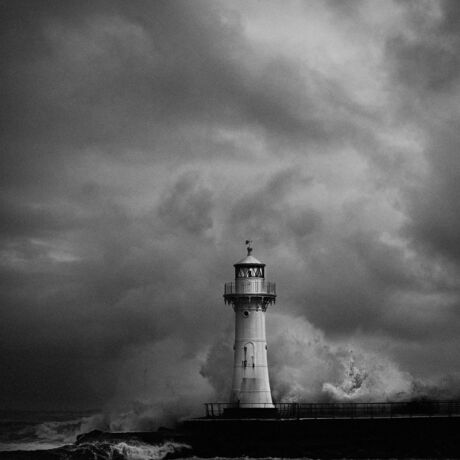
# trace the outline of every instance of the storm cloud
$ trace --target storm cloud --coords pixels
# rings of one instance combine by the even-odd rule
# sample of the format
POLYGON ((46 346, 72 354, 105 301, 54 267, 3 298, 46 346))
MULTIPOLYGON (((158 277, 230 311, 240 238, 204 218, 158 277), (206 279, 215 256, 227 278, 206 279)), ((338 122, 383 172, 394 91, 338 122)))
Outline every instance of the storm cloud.
POLYGON ((278 283, 278 303, 268 310, 269 356, 274 394, 278 400, 381 399, 435 394, 447 397, 458 396, 460 331, 460 136, 459 6, 456 1, 237 2, 211 1, 61 1, 5 1, 1 3, 1 161, 2 181, 0 204, 0 405, 11 408, 101 408, 133 402, 155 408, 154 413, 194 414, 210 398, 226 399, 231 369, 233 311, 223 304, 222 287, 233 275, 232 265, 244 255, 243 241, 253 239, 256 256, 267 264, 268 277, 278 283))

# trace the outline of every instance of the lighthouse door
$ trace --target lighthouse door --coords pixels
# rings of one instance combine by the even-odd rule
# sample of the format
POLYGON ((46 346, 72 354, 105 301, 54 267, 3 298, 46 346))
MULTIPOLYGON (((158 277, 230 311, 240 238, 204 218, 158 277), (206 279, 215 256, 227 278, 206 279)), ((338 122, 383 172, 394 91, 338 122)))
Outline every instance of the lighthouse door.
POLYGON ((257 376, 255 365, 255 346, 253 342, 246 342, 243 348, 243 370, 239 398, 241 407, 261 407, 260 404, 265 402, 259 399, 262 393, 263 383, 257 376))
POLYGON ((251 342, 249 342, 244 345, 243 350, 243 362, 242 362, 244 370, 250 369, 254 369, 255 367, 255 355, 254 344, 251 342))

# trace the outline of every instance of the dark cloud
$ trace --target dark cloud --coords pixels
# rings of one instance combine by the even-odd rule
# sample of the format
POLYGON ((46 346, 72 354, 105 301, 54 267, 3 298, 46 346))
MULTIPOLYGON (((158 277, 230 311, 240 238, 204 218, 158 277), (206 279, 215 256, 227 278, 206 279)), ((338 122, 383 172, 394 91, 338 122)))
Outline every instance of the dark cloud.
POLYGON ((458 174, 459 165, 457 152, 460 145, 458 133, 459 121, 456 106, 458 102, 458 86, 460 82, 460 62, 457 51, 460 41, 460 34, 456 25, 460 12, 458 2, 444 1, 436 4, 439 8, 436 20, 429 22, 416 2, 412 2, 412 36, 399 35, 388 43, 388 52, 399 83, 404 87, 405 96, 404 103, 412 106, 415 116, 423 127, 427 142, 425 153, 427 167, 425 181, 415 183, 408 191, 408 212, 410 220, 407 226, 407 235, 420 250, 434 251, 432 255, 445 257, 455 261, 459 261, 460 241, 458 237, 460 211, 458 201, 455 197, 459 195, 458 174))
POLYGON ((450 85, 460 77, 460 61, 456 52, 459 44, 458 23, 460 12, 457 2, 453 1, 443 1, 435 4, 440 10, 435 20, 431 20, 425 9, 418 2, 410 2, 410 25, 415 29, 416 37, 401 34, 388 41, 387 45, 390 54, 394 54, 399 81, 417 91, 429 91, 438 92, 452 89, 450 85))
POLYGON ((173 188, 163 200, 159 209, 158 215, 170 232, 180 231, 184 230, 193 233, 201 233, 212 227, 212 219, 211 215, 212 205, 212 201, 211 192, 204 188, 199 188, 199 175, 190 173, 178 179, 173 188))

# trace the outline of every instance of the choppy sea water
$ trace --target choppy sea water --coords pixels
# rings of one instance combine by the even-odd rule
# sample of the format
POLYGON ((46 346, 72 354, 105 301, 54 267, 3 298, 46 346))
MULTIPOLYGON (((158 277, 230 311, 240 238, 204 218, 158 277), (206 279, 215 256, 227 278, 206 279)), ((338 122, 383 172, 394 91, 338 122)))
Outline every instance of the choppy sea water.
POLYGON ((171 454, 179 454, 180 450, 187 446, 171 442, 165 442, 158 445, 145 444, 136 440, 121 442, 91 442, 75 445, 77 435, 90 431, 95 428, 102 428, 99 414, 90 413, 62 412, 38 412, 18 411, 12 412, 0 411, 0 459, 44 459, 48 458, 68 460, 77 459, 85 459, 144 460, 149 459, 160 460, 171 454))
POLYGON ((87 428, 91 429, 95 414, 78 412, 61 412, 55 411, 45 412, 23 411, 0 411, 0 452, 16 450, 23 450, 27 451, 60 447, 75 441, 77 435, 87 431, 87 428))

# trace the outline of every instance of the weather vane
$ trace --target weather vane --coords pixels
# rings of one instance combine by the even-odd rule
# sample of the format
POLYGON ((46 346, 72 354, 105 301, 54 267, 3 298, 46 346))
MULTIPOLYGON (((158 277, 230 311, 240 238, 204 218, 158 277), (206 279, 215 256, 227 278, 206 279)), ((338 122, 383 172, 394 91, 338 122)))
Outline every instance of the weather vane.
POLYGON ((246 240, 245 243, 247 246, 247 250, 248 256, 250 255, 253 249, 251 245, 252 244, 252 240, 246 240))

